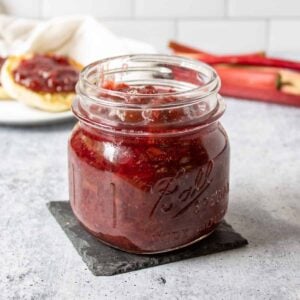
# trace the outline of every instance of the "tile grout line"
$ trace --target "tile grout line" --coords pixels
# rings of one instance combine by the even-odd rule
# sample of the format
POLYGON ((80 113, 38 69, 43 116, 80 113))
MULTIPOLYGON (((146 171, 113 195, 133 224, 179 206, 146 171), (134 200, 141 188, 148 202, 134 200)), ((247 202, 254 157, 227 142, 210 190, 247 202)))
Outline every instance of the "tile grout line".
MULTIPOLYGON (((202 22, 206 22, 210 21, 213 22, 217 21, 232 22, 258 22, 262 21, 263 22, 267 20, 292 21, 299 21, 299 18, 296 17, 292 18, 286 17, 272 17, 270 18, 265 16, 263 17, 246 17, 238 16, 240 17, 234 16, 227 17, 221 16, 213 16, 191 17, 154 17, 156 16, 148 17, 130 16, 126 17, 126 16, 119 17, 105 16, 101 16, 101 19, 107 21, 183 21, 187 22, 191 21, 202 22)), ((94 17, 99 18, 99 15, 94 17)))

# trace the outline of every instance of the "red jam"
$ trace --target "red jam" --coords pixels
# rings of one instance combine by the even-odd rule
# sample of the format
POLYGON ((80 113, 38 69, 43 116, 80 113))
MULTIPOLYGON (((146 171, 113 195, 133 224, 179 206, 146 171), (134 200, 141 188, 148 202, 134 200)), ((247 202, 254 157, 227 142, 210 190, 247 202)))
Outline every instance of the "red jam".
POLYGON ((71 65, 67 57, 55 55, 48 55, 36 54, 31 58, 22 60, 17 68, 13 72, 15 82, 33 91, 38 92, 56 93, 57 92, 74 92, 76 83, 78 82, 79 72, 75 67, 71 65))
MULTIPOLYGON (((229 185, 229 145, 227 135, 218 120, 209 120, 204 124, 192 128, 183 126, 179 123, 183 115, 192 115, 192 111, 187 111, 186 107, 175 112, 171 110, 152 111, 151 122, 146 129, 148 135, 143 135, 118 132, 122 124, 121 120, 133 123, 142 119, 144 112, 125 112, 113 132, 105 131, 82 121, 75 127, 69 142, 70 201, 75 215, 88 231, 105 243, 129 252, 142 253, 153 253, 173 250, 192 243, 204 237, 213 231, 223 218, 227 209, 229 185), (175 120, 179 125, 168 131, 168 125, 175 120), (155 128, 158 123, 166 124, 165 128, 155 128)), ((148 103, 168 103, 176 101, 176 97, 167 95, 173 89, 165 90, 151 85, 138 87, 109 82, 104 88, 134 94, 155 95, 160 94, 159 100, 155 97, 147 99, 148 103)), ((146 101, 141 97, 140 102, 146 101)))

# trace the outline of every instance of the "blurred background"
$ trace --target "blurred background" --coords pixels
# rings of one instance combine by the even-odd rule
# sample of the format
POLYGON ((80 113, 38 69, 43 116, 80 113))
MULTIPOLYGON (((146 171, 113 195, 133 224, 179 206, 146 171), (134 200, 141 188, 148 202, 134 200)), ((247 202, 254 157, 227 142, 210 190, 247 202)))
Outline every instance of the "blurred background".
POLYGON ((156 46, 159 51, 167 51, 167 42, 172 38, 208 50, 222 53, 235 52, 248 52, 254 50, 266 50, 273 53, 296 53, 300 51, 300 42, 298 36, 300 25, 300 0, 294 0, 207 0, 1 0, 1 12, 24 17, 37 18, 46 18, 70 14, 88 14, 94 16, 115 33, 148 42, 156 46))

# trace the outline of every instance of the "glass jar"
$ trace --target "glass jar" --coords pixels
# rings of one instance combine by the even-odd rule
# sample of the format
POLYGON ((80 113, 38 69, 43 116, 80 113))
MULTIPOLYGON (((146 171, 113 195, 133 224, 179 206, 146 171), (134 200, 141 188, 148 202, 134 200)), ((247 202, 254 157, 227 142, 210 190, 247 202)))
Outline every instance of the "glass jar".
POLYGON ((73 131, 69 141, 69 167, 70 201, 74 214, 83 226, 93 235, 103 242, 128 252, 147 254, 171 251, 191 244, 209 235, 222 220, 227 210, 229 186, 229 143, 226 133, 219 120, 225 109, 224 102, 218 94, 220 82, 216 72, 206 64, 186 58, 164 55, 128 55, 101 60, 86 67, 81 73, 77 88, 77 97, 73 104, 73 112, 79 121, 73 131))

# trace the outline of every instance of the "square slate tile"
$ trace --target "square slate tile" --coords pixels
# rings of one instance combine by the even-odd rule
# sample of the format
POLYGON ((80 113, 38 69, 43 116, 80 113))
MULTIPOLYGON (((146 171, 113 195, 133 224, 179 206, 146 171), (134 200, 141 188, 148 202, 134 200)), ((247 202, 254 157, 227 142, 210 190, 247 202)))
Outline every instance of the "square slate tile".
POLYGON ((146 268, 181 260, 205 255, 241 247, 248 244, 247 240, 238 233, 224 220, 213 233, 205 239, 188 247, 168 253, 151 255, 141 255, 131 254, 115 249, 104 244, 99 241, 87 232, 79 223, 72 212, 69 202, 63 201, 55 201, 47 204, 50 211, 72 243, 92 273, 97 276, 108 276, 146 268))

